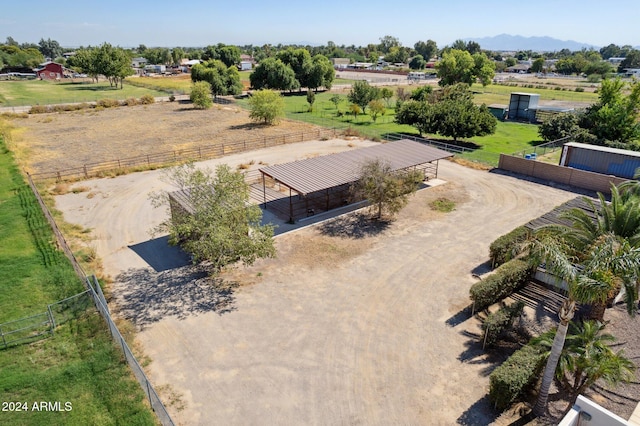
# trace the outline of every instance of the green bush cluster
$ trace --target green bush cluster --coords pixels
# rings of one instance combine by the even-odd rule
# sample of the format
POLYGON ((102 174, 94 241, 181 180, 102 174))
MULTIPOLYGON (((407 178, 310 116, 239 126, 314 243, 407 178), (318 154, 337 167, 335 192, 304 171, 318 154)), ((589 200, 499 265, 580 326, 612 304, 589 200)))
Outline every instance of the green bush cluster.
POLYGON ((521 300, 510 305, 504 306, 497 311, 488 316, 482 325, 482 328, 484 332, 483 337, 484 345, 492 345, 497 341, 502 332, 512 327, 514 320, 522 314, 525 304, 521 300))
POLYGON ((496 409, 503 410, 507 408, 520 397, 536 383, 540 370, 543 364, 544 358, 540 350, 531 345, 527 345, 515 352, 502 364, 493 371, 490 376, 490 382, 489 399, 494 405, 496 409))
POLYGON ((508 296, 524 284, 526 283, 530 276, 533 268, 528 262, 520 259, 514 259, 498 267, 494 273, 473 285, 470 290, 470 296, 474 304, 475 311, 484 309, 508 296))
POLYGON ((490 253, 490 258, 493 267, 499 266, 512 259, 515 246, 525 240, 528 236, 528 229, 521 225, 520 227, 516 228, 510 232, 498 238, 493 242, 491 244, 489 249, 490 253))

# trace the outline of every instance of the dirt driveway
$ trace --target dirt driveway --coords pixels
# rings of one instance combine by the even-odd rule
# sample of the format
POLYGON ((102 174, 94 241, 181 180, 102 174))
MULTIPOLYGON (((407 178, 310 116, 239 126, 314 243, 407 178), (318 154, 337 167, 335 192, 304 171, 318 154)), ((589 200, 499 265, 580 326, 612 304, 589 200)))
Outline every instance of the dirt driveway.
MULTIPOLYGON (((279 257, 226 276, 223 282, 213 283, 187 265, 178 253, 171 254, 162 238, 151 239, 146 232, 166 214, 150 208, 146 194, 165 187, 156 171, 81 183, 90 191, 56 197, 56 203, 67 221, 94 229, 95 245, 108 273, 117 278, 112 290, 119 310, 141 329, 138 338, 146 354, 153 360, 148 369, 155 386, 170 385, 174 395, 165 395, 173 418, 181 424, 223 424, 227 425, 306 424, 382 425, 399 424, 488 424, 494 419, 485 397, 488 387, 488 374, 495 365, 465 333, 476 331, 464 312, 474 272, 485 271, 489 245, 496 237, 570 199, 576 194, 494 173, 474 170, 444 160, 440 165, 440 178, 448 183, 419 192, 396 221, 385 228, 354 228, 348 220, 303 229, 277 237, 279 257), (443 196, 456 200, 456 210, 447 214, 430 211, 428 201, 443 196)), ((286 146, 287 152, 250 153, 229 162, 266 161, 269 154, 284 161, 325 152, 329 141, 286 146)), ((335 150, 350 149, 346 142, 333 141, 335 150)))

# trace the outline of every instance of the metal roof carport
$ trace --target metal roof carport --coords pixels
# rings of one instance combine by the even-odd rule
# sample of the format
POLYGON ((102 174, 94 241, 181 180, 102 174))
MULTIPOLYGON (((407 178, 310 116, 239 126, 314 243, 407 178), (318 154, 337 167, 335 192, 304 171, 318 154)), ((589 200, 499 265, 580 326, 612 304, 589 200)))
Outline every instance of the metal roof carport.
POLYGON ((325 190, 328 196, 330 189, 339 187, 354 183, 359 179, 359 171, 362 165, 368 161, 379 159, 388 162, 393 172, 423 166, 435 162, 434 177, 437 177, 437 168, 438 160, 454 156, 450 153, 415 141, 405 139, 355 150, 261 168, 264 205, 267 209, 267 191, 265 183, 265 176, 270 178, 277 183, 289 188, 289 221, 294 222, 293 203, 292 196, 294 191, 302 197, 325 190))

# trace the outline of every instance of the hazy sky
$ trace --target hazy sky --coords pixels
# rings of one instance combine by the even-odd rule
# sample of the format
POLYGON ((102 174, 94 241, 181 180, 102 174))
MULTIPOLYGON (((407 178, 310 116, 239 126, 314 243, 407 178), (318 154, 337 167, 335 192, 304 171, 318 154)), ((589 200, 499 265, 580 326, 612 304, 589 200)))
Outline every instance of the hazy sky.
POLYGON ((545 36, 602 46, 610 44, 640 46, 640 0, 622 0, 603 2, 590 0, 484 1, 451 0, 427 1, 346 1, 326 0, 322 1, 188 0, 163 0, 51 1, 31 0, 27 1, 4 1, 0 11, 0 39, 3 43, 8 35, 20 42, 38 42, 41 38, 57 40, 63 47, 97 45, 106 42, 123 47, 148 46, 203 46, 219 43, 245 45, 301 43, 324 44, 330 40, 339 45, 378 43, 385 34, 395 36, 407 47, 419 40, 434 39, 441 48, 459 38, 477 38, 502 34, 529 36, 545 36))

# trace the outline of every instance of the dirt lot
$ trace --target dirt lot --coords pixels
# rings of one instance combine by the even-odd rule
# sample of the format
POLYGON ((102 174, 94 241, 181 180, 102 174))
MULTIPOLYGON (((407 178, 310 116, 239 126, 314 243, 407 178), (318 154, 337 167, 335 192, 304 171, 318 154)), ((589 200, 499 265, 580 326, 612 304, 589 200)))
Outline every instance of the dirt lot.
POLYGON ((178 150, 221 143, 231 138, 235 141, 252 138, 302 132, 315 127, 308 124, 286 120, 277 126, 265 126, 252 124, 246 111, 232 105, 215 105, 209 110, 194 110, 189 103, 167 102, 150 105, 113 108, 100 111, 87 110, 70 113, 29 115, 27 119, 14 121, 14 125, 26 128, 13 137, 12 148, 21 164, 30 172, 49 171, 81 166, 85 164, 137 156, 157 152, 178 150))
MULTIPOLYGON (((464 314, 473 273, 486 271, 488 244, 495 238, 576 195, 496 173, 474 170, 444 160, 440 165, 440 177, 445 183, 419 192, 396 221, 385 226, 354 226, 358 216, 299 230, 277 237, 278 258, 259 262, 251 268, 235 271, 214 282, 186 264, 184 256, 166 246, 166 238, 151 238, 147 231, 164 217, 165 211, 152 209, 147 198, 149 192, 167 188, 156 171, 80 183, 87 191, 56 197, 56 203, 67 221, 93 229, 94 243, 108 273, 116 278, 112 289, 115 307, 140 328, 139 341, 152 362, 148 369, 155 385, 171 385, 170 412, 180 424, 488 424, 494 419, 485 395, 488 387, 488 376, 494 365, 468 333, 477 332, 476 323, 464 314), (448 214, 430 211, 429 201, 442 196, 456 201, 456 210, 448 214)), ((233 165, 252 160, 273 163, 362 146, 371 142, 326 141, 300 144, 224 158, 233 165)))

